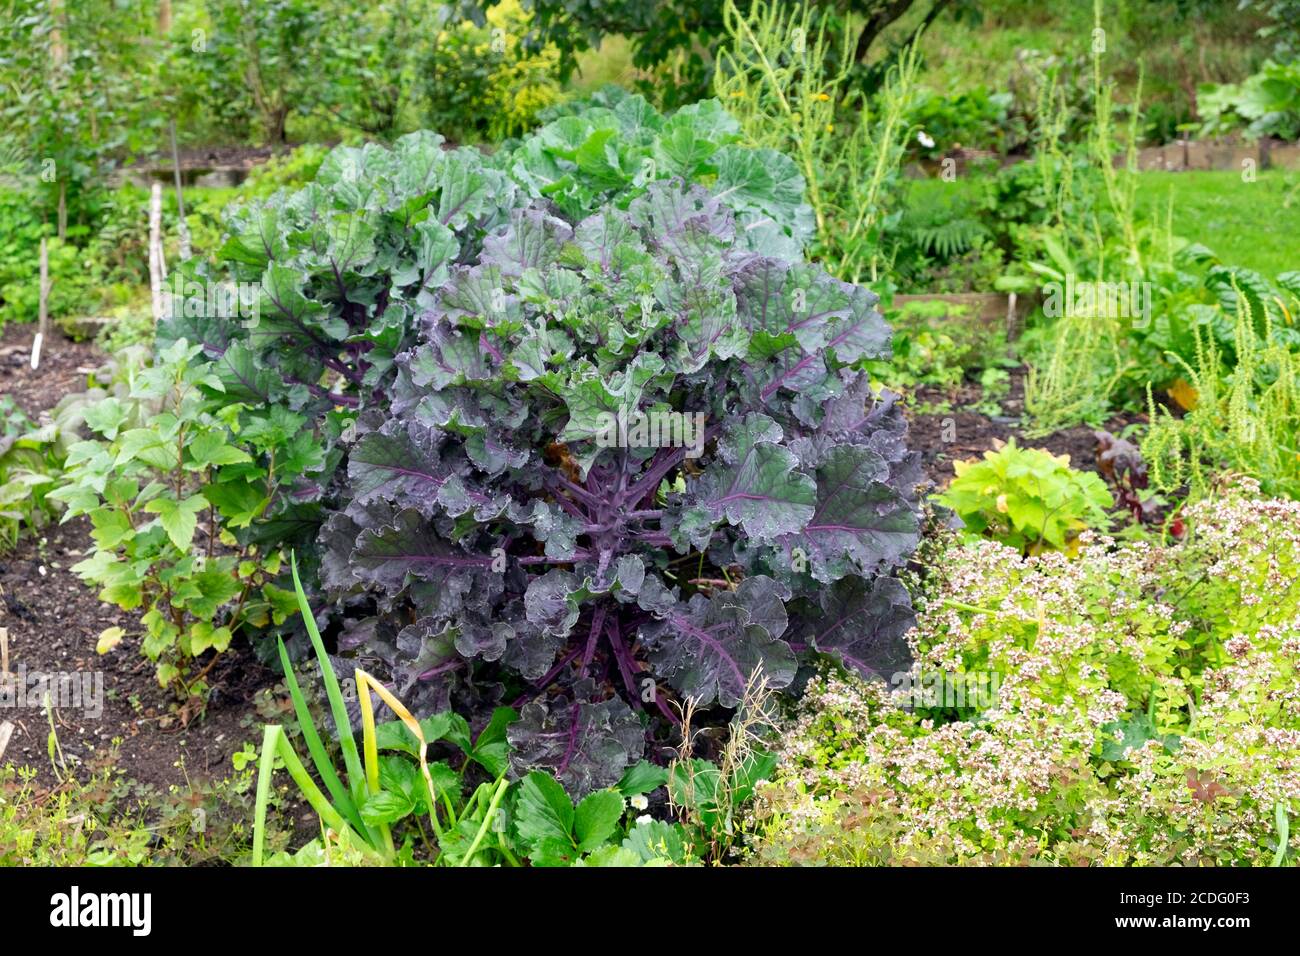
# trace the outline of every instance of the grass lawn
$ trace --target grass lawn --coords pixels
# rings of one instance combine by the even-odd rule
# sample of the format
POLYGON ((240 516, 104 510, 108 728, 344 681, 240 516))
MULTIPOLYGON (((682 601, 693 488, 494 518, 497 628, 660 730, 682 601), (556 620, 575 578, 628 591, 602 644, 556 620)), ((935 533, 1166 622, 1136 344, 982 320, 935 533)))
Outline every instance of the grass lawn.
MULTIPOLYGON (((1147 171, 1140 175, 1137 207, 1142 217, 1162 220, 1172 195, 1174 234, 1206 245, 1226 263, 1253 269, 1272 279, 1281 272, 1300 270, 1300 170, 1268 170, 1259 173, 1255 182, 1244 182, 1236 171, 1170 172, 1147 171)), ((949 183, 936 179, 917 180, 908 184, 907 203, 923 202, 921 197, 944 192, 975 197, 979 181, 972 177, 949 183)))
POLYGON ((1173 225, 1175 234, 1202 242, 1227 263, 1252 268, 1273 279, 1280 272, 1300 269, 1300 170, 1271 170, 1261 172, 1255 182, 1243 182, 1238 171, 1173 172, 1145 172, 1140 181, 1138 205, 1144 212, 1160 214, 1172 194, 1174 204, 1173 225))

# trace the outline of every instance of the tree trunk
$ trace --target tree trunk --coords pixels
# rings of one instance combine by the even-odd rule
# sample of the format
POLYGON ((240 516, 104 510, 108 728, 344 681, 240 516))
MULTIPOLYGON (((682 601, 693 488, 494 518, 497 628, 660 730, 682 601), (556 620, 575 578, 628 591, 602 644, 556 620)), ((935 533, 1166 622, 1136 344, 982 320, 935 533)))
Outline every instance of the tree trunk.
POLYGON ((276 145, 282 145, 286 143, 287 107, 283 106, 278 106, 266 113, 266 133, 269 143, 276 145))
POLYGON ((66 61, 67 51, 65 39, 66 21, 66 15, 64 9, 64 0, 49 0, 49 9, 51 18, 53 22, 50 34, 50 49, 52 66, 56 69, 62 67, 66 61))
MULTIPOLYGON (((859 36, 855 52, 855 61, 859 63, 864 62, 875 39, 891 24, 901 17, 913 6, 914 0, 887 0, 882 6, 869 16, 862 32, 859 36)), ((952 0, 934 0, 931 8, 913 36, 920 37, 949 4, 952 0)))

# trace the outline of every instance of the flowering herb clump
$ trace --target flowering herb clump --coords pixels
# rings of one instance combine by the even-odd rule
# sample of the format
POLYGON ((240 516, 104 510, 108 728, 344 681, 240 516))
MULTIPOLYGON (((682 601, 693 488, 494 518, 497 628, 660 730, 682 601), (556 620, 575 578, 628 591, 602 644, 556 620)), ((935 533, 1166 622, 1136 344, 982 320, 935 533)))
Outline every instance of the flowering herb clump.
POLYGON ((868 290, 835 280, 816 265, 765 254, 738 240, 735 213, 701 187, 664 181, 629 202, 575 220, 539 203, 514 211, 508 225, 486 238, 478 261, 454 266, 419 318, 419 344, 400 355, 387 414, 362 414, 348 456, 346 506, 329 517, 320 535, 322 582, 348 613, 343 649, 383 662, 401 695, 428 710, 451 706, 468 713, 505 701, 521 708, 509 734, 517 769, 546 767, 574 794, 611 784, 637 759, 656 730, 651 715, 671 716, 682 700, 733 708, 758 670, 774 688, 791 684, 802 653, 828 652, 862 673, 890 674, 909 665, 903 635, 914 622, 908 593, 892 575, 919 541, 915 488, 922 478, 917 457, 905 450, 905 423, 891 396, 875 396, 858 364, 889 355, 890 335, 868 290))
POLYGON ((1142 542, 1123 545, 1088 532, 1075 558, 1056 551, 1029 557, 987 539, 952 547, 934 566, 911 641, 916 653, 911 673, 869 685, 833 673, 811 681, 794 720, 785 728, 773 783, 762 789, 751 821, 753 849, 761 863, 816 861, 825 864, 1259 865, 1294 861, 1300 845, 1294 822, 1300 801, 1300 503, 1259 497, 1259 484, 1243 480, 1186 509, 1187 540, 1169 547, 1142 542))

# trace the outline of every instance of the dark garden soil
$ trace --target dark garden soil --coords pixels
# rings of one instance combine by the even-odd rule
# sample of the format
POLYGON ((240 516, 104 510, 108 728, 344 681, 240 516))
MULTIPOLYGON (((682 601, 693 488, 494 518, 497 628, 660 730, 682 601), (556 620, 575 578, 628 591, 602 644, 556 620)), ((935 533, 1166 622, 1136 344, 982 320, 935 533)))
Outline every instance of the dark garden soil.
MULTIPOLYGON (((0 711, 0 717, 16 727, 3 759, 36 768, 41 784, 55 781, 47 749, 49 719, 34 689, 40 675, 74 675, 79 682, 88 673, 96 686, 102 677, 102 706, 55 706, 53 715, 59 747, 69 767, 103 765, 116 739, 122 740, 114 765, 135 781, 153 785, 165 791, 168 785, 229 776, 232 756, 247 741, 257 740, 260 718, 253 706, 255 692, 274 683, 276 677, 246 651, 231 649, 207 677, 212 690, 203 709, 196 700, 187 704, 157 685, 153 664, 139 654, 140 616, 99 602, 94 593, 69 570, 91 546, 85 518, 46 528, 42 539, 23 538, 15 552, 0 559, 0 626, 8 629, 9 666, 28 690, 16 704, 0 711), (109 654, 96 653, 97 636, 112 625, 122 627, 128 636, 109 654)), ((76 699, 64 697, 65 704, 75 705, 76 699)))
MULTIPOLYGON (((944 488, 954 475, 952 463, 959 460, 979 458, 998 441, 1005 442, 1013 435, 1020 446, 1046 449, 1054 454, 1068 454, 1071 467, 1098 472, 1097 443, 1092 427, 1079 426, 1061 430, 1039 438, 1027 439, 1021 435, 1021 421, 1023 414, 1024 368, 1011 370, 1010 392, 1000 403, 1003 415, 992 418, 973 408, 983 396, 980 385, 967 382, 953 392, 927 387, 918 389, 906 406, 909 425, 908 446, 920 452, 926 474, 938 490, 944 488), (947 411, 919 412, 918 408, 931 408, 945 401, 947 411)), ((1117 435, 1128 425, 1148 420, 1144 413, 1115 417, 1105 425, 1106 429, 1117 435)))
POLYGON ((91 342, 74 342, 64 337, 55 327, 51 332, 52 340, 43 345, 39 367, 36 371, 30 367, 31 349, 36 326, 11 324, 0 329, 0 396, 11 396, 34 421, 42 410, 53 407, 64 394, 84 390, 87 375, 105 363, 106 355, 91 342))
MULTIPOLYGON (((232 648, 207 677, 212 690, 204 709, 157 686, 153 664, 139 655, 140 617, 101 602, 70 570, 90 549, 89 523, 83 518, 47 527, 37 539, 25 534, 14 552, 0 557, 0 627, 8 630, 9 669, 32 685, 35 674, 103 675, 102 714, 93 714, 97 707, 55 707, 54 718, 58 743, 69 765, 103 765, 117 737, 122 741, 115 765, 131 779, 166 790, 168 785, 230 775, 230 756, 246 741, 256 741, 263 716, 254 712, 254 693, 275 683, 275 676, 246 651, 232 648), (121 626, 128 636, 108 655, 95 652, 98 634, 112 626, 121 626)), ((65 394, 84 388, 86 374, 102 364, 106 356, 92 345, 73 343, 57 335, 44 352, 38 372, 29 368, 31 326, 10 326, 0 338, 0 395, 11 395, 33 419, 65 394)), ((50 720, 34 694, 23 693, 15 706, 0 707, 0 720, 12 722, 15 729, 2 759, 36 768, 41 785, 55 780, 47 750, 50 720)))

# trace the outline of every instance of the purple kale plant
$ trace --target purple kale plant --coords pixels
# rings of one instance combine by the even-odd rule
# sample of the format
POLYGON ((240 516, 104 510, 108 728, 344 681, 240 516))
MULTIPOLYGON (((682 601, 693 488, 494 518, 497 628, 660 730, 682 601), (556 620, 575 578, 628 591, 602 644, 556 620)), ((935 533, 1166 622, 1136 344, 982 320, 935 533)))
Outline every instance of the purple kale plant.
POLYGON ((802 659, 828 654, 863 673, 887 676, 910 663, 904 635, 914 620, 908 593, 893 574, 918 544, 919 457, 905 448, 906 424, 892 396, 874 394, 861 365, 890 355, 890 335, 870 290, 836 280, 818 266, 744 240, 744 218, 705 188, 661 180, 630 200, 578 218, 541 199, 513 210, 473 261, 447 262, 446 281, 418 296, 413 346, 396 355, 385 407, 363 408, 346 445, 346 486, 318 536, 321 584, 345 616, 339 650, 386 672, 399 694, 426 712, 452 707, 472 718, 504 703, 520 709, 508 735, 516 771, 545 767, 575 795, 614 783, 670 723, 688 697, 700 708, 737 706, 756 670, 775 688, 790 686, 802 659))

